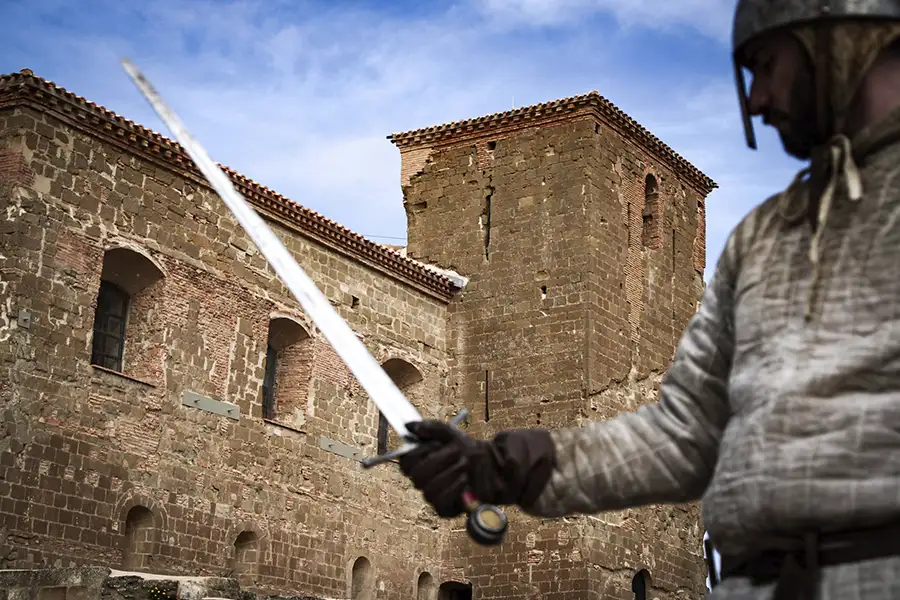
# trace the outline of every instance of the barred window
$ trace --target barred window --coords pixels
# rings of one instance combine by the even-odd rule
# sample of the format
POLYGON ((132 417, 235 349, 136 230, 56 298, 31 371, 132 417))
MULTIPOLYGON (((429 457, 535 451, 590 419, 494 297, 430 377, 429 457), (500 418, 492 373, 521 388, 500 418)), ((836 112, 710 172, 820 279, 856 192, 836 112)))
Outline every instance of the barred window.
POLYGON ((116 371, 122 371, 125 337, 125 330, 129 298, 128 294, 117 286, 107 281, 101 281, 97 301, 94 323, 94 331, 92 347, 92 364, 116 371))
POLYGON ((377 431, 377 452, 379 455, 388 452, 388 442, 389 424, 385 416, 379 411, 379 419, 377 431))
POLYGON ((263 387, 262 415, 264 419, 275 419, 275 394, 276 374, 278 354, 277 350, 270 344, 267 349, 263 387))

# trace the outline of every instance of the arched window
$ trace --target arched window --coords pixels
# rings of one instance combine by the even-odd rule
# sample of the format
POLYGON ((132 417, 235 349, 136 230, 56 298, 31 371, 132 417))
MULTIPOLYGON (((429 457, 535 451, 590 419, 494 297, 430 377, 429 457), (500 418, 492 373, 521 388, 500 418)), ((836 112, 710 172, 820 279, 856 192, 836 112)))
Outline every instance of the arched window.
POLYGON ((269 325, 262 395, 262 418, 291 426, 299 426, 303 424, 294 410, 304 406, 307 398, 311 372, 313 340, 302 325, 290 318, 280 317, 271 320, 269 325))
POLYGON ((236 536, 232 548, 232 555, 230 558, 230 569, 242 584, 246 584, 250 583, 249 578, 255 574, 255 568, 257 564, 259 551, 259 536, 253 531, 245 530, 236 536))
POLYGON ((438 600, 472 600, 473 596, 473 589, 471 583, 463 583, 450 581, 441 583, 438 594, 438 600))
POLYGON ((437 600, 437 587, 433 576, 427 572, 422 572, 418 579, 416 600, 437 600))
POLYGON ((101 280, 98 292, 94 323, 91 363, 120 373, 123 369, 123 360, 127 317, 130 297, 126 292, 113 283, 101 280))
POLYGON ((374 584, 371 565, 366 557, 357 558, 352 567, 351 580, 350 600, 373 600, 374 596, 374 584))
POLYGON ((640 569, 634 576, 632 582, 632 591, 634 594, 634 600, 647 600, 647 594, 651 584, 649 571, 645 569, 640 569))
POLYGON ((158 358, 163 349, 162 340, 163 323, 153 315, 162 298, 163 273, 155 263, 139 252, 126 248, 115 248, 105 252, 95 308, 91 354, 91 364, 139 379, 157 380, 161 375, 158 358))
MULTIPOLYGON (((414 405, 420 406, 424 398, 421 397, 424 380, 420 371, 412 364, 402 359, 392 358, 383 363, 382 367, 394 383, 414 405)), ((391 429, 385 417, 379 411, 379 419, 377 433, 377 453, 382 454, 399 444, 399 440, 391 429)))
POLYGON ((657 222, 659 213, 658 208, 658 185, 656 177, 652 174, 648 174, 645 178, 644 195, 643 221, 642 226, 642 243, 645 248, 655 247, 659 227, 657 222))
POLYGON ((149 568, 153 553, 154 537, 154 516, 152 511, 144 506, 138 505, 130 508, 125 517, 124 540, 122 558, 123 569, 134 571, 143 571, 149 568))

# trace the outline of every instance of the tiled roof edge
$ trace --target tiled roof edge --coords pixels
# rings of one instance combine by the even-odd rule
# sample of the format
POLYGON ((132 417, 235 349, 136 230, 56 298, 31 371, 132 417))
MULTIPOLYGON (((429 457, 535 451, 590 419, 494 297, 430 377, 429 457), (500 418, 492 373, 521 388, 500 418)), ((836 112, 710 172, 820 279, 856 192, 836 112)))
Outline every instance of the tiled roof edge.
POLYGON ((598 92, 592 91, 585 94, 555 100, 473 118, 391 134, 387 138, 400 148, 445 141, 459 134, 469 134, 482 130, 486 132, 492 129, 531 121, 538 125, 542 120, 557 119, 567 113, 572 113, 584 108, 592 108, 628 135, 669 163, 675 171, 685 176, 707 194, 717 188, 718 184, 635 120, 598 92))
MULTIPOLYGON (((189 156, 176 141, 138 124, 34 74, 28 68, 16 73, 0 75, 0 104, 10 104, 8 96, 30 100, 37 107, 57 111, 94 131, 102 137, 111 137, 142 152, 151 154, 177 170, 185 171, 208 185, 204 176, 196 168, 189 156)), ((363 262, 374 262, 404 279, 424 287, 445 299, 450 299, 456 291, 454 282, 444 275, 352 231, 348 228, 309 209, 262 185, 224 165, 220 165, 238 189, 250 203, 278 215, 315 239, 329 241, 363 262)))

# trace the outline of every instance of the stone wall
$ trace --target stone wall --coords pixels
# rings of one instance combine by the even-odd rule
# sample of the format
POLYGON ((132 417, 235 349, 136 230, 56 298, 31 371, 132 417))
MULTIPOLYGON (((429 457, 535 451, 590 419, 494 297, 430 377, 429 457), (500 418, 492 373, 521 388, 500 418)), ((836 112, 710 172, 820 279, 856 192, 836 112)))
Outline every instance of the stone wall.
MULTIPOLYGON (((430 595, 445 578, 439 556, 444 532, 397 469, 390 465, 364 472, 356 461, 374 453, 379 417, 363 390, 284 288, 218 198, 191 172, 173 144, 27 75, 0 81, 0 199, 3 211, 0 298, 0 568, 63 567, 88 564, 175 575, 234 575, 249 590, 330 597, 388 598, 415 597, 420 580, 430 595), (111 342, 105 359, 94 354, 95 318, 101 284, 128 297, 121 364, 111 342), (276 346, 275 415, 261 417, 268 346, 276 346)), ((374 354, 415 386, 410 395, 427 417, 444 417, 448 360, 446 306, 452 292, 444 280, 405 259, 400 260, 358 240, 350 250, 321 241, 328 224, 236 176, 257 207, 282 206, 265 212, 290 250, 374 354)), ((121 334, 120 321, 106 317, 106 333, 121 334)))
MULTIPOLYGON (((656 507, 563 519, 531 519, 512 509, 509 538, 501 548, 480 548, 467 539, 462 521, 439 521, 393 465, 362 472, 356 461, 395 444, 365 393, 174 143, 25 72, 0 80, 0 243, 0 569, 91 565, 176 576, 234 577, 248 593, 366 599, 633 598, 632 585, 646 585, 652 598, 699 597, 705 592, 699 517, 695 506, 656 507)), ((647 132, 592 96, 395 138, 400 148, 411 257, 458 272, 469 280, 462 291, 424 265, 367 241, 229 170, 233 182, 265 217, 343 317, 426 417, 448 419, 464 406, 472 412, 467 428, 481 438, 515 425, 557 427, 606 418, 654 399, 655 389, 703 287, 704 199, 712 184, 647 132)))
POLYGON ((85 566, 16 570, 0 570, 0 596, 6 600, 214 600, 323 600, 317 597, 307 596, 284 597, 260 595, 241 589, 238 581, 232 578, 170 576, 154 574, 117 571, 107 567, 85 566))
MULTIPOLYGON (((456 357, 450 375, 453 399, 472 410, 471 434, 487 438, 502 429, 527 426, 561 427, 609 417, 656 399, 655 390, 703 288, 703 202, 711 184, 671 152, 646 146, 623 134, 621 113, 603 114, 603 101, 589 97, 485 118, 394 136, 403 160, 404 196, 409 225, 409 256, 458 271, 471 279, 457 301, 451 304, 450 340, 456 357)), ((532 519, 512 510, 509 540, 499 549, 474 548, 457 523, 446 554, 450 570, 473 583, 479 598, 633 598, 632 583, 645 578, 654 598, 701 597, 706 591, 698 506, 655 507, 554 520, 532 519)))

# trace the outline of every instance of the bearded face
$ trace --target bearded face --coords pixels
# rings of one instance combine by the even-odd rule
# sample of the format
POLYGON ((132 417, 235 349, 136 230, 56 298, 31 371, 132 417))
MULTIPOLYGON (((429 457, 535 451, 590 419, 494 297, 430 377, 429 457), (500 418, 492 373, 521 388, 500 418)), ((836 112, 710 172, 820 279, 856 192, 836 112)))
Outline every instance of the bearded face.
MULTIPOLYGON (((893 102, 894 92, 886 92, 883 84, 878 92, 865 87, 867 78, 878 65, 897 65, 894 58, 900 47, 900 21, 847 20, 832 22, 824 31, 813 25, 800 25, 763 34, 747 43, 736 57, 752 74, 752 83, 746 106, 748 114, 762 116, 765 123, 777 128, 786 152, 803 160, 810 158, 813 148, 827 142, 831 134, 840 133, 851 136, 863 128, 868 121, 882 116, 894 106, 879 106, 886 93, 889 99, 883 102, 893 102), (827 71, 829 82, 824 98, 820 98, 816 89, 814 58, 825 61, 819 66, 827 71), (817 55, 818 33, 827 35, 828 57, 817 55), (827 102, 828 123, 819 122, 820 102, 827 102), (860 94, 865 89, 869 90, 865 101, 860 94)), ((896 66, 890 66, 887 72, 896 72, 896 66)), ((883 72, 880 80, 886 80, 883 72)))
POLYGON ((812 69, 799 70, 786 100, 787 108, 774 105, 762 113, 764 123, 775 127, 779 134, 783 147, 788 154, 802 160, 809 159, 813 148, 822 142, 817 120, 816 99, 812 69))
POLYGON ((745 63, 752 74, 752 83, 748 97, 748 109, 751 115, 761 115, 765 124, 777 129, 786 153, 802 160, 808 159, 814 146, 822 142, 818 126, 816 108, 816 93, 812 63, 806 51, 796 38, 787 33, 778 32, 749 44, 745 52, 745 63))

